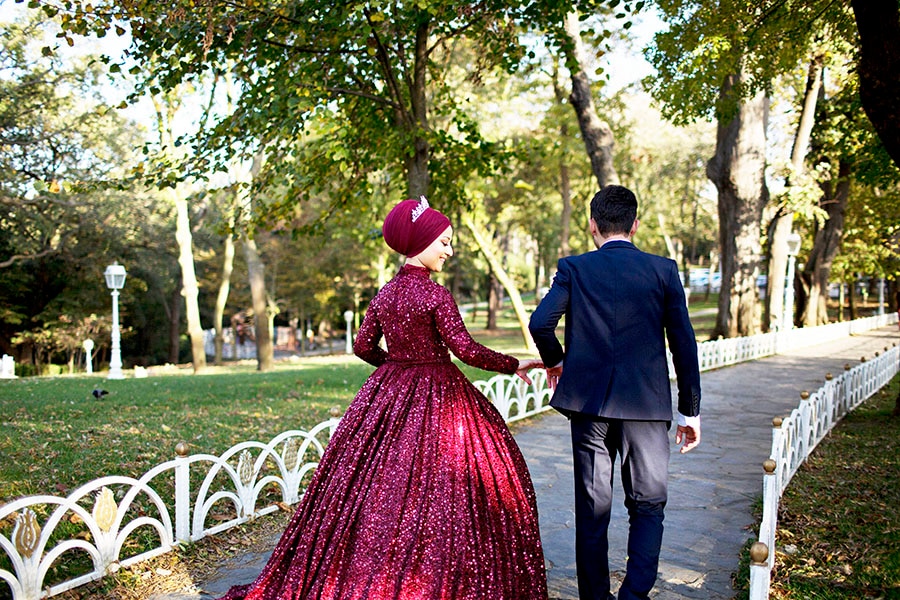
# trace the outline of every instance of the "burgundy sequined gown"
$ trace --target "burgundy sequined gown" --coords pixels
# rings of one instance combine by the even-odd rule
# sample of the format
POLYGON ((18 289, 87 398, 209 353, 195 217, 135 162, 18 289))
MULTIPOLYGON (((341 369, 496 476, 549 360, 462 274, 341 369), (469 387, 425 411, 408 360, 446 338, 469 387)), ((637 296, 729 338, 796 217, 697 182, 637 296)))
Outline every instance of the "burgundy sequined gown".
POLYGON ((252 585, 233 588, 225 598, 253 600, 510 600, 547 599, 547 589, 534 490, 522 456, 499 413, 450 360, 450 351, 468 364, 492 371, 514 374, 518 360, 483 347, 469 336, 450 292, 430 280, 428 269, 406 265, 372 300, 353 347, 357 355, 377 367, 356 396, 339 425, 296 512, 260 576, 252 585), (377 345, 383 335, 387 341, 387 353, 377 345))

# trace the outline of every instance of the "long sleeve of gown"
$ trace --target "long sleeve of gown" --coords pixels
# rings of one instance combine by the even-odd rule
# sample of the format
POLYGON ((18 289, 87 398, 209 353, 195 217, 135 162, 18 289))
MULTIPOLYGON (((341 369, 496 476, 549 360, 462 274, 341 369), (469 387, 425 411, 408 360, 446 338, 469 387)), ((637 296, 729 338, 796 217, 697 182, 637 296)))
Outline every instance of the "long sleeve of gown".
POLYGON ((452 353, 465 363, 472 366, 486 370, 508 374, 515 373, 519 363, 515 357, 503 354, 490 349, 475 341, 471 336, 466 328, 457 305, 450 292, 443 288, 442 299, 435 310, 435 321, 439 334, 452 353))
POLYGON ((376 367, 380 366, 387 361, 388 353, 378 345, 383 335, 375 307, 370 306, 364 318, 355 338, 353 345, 354 354, 368 363, 376 367))

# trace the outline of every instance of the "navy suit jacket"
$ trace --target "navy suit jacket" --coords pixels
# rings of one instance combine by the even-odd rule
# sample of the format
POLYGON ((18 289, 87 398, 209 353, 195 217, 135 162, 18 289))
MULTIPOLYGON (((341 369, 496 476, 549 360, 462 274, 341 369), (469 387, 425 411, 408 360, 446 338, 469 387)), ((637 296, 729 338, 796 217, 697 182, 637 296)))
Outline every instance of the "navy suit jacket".
POLYGON ((561 259, 552 286, 531 317, 529 328, 545 365, 551 367, 563 362, 563 372, 550 405, 564 413, 579 413, 613 419, 672 421, 672 400, 666 353, 666 338, 673 356, 678 388, 678 411, 686 416, 699 415, 700 385, 697 345, 688 314, 684 291, 676 263, 670 259, 642 252, 629 242, 614 240, 591 252, 561 259), (565 318, 565 352, 556 337, 555 330, 563 314, 565 318))

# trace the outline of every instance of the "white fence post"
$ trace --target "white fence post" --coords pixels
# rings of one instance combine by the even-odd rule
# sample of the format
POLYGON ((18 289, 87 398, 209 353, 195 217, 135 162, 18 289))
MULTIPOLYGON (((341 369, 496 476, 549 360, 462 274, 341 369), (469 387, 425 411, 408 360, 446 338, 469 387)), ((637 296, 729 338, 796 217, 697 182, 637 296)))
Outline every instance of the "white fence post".
POLYGON ((187 458, 188 452, 188 446, 184 441, 176 445, 176 454, 174 472, 175 498, 175 540, 180 543, 190 543, 190 520, 191 510, 190 487, 190 462, 187 458))
POLYGON ((756 542, 751 545, 750 554, 751 560, 750 567, 751 589, 750 600, 767 600, 769 596, 769 592, 771 572, 768 566, 768 560, 771 553, 765 544, 761 542, 756 542))

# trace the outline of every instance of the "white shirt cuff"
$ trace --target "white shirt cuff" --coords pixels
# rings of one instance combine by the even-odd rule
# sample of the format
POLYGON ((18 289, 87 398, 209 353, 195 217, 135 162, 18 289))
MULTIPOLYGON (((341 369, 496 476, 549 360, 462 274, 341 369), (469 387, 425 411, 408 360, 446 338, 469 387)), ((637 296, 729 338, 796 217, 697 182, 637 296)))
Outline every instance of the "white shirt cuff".
POLYGON ((689 427, 698 430, 700 427, 700 415, 692 416, 685 416, 679 412, 677 415, 677 422, 678 426, 689 427))

